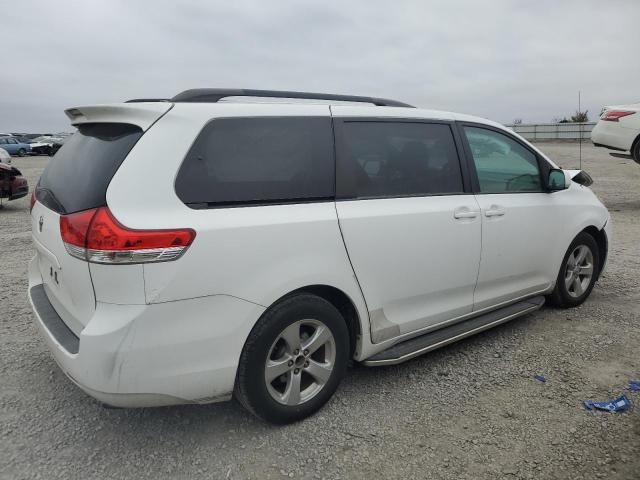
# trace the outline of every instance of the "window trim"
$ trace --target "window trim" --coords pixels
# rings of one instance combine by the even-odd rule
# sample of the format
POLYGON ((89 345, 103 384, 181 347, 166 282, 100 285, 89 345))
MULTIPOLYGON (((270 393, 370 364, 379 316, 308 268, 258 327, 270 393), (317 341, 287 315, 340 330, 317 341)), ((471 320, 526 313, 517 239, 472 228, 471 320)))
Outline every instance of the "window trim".
POLYGON ((550 193, 546 186, 545 177, 547 177, 550 169, 553 168, 550 164, 526 143, 521 139, 502 129, 491 125, 475 122, 462 121, 462 122, 457 121, 456 124, 465 158, 465 162, 470 172, 472 186, 472 190, 475 195, 495 195, 537 193, 550 193), (479 128, 495 132, 503 135, 512 140, 518 144, 533 155, 536 160, 538 167, 540 180, 541 190, 490 192, 481 192, 480 185, 474 158, 469 143, 464 130, 465 127, 479 128))
POLYGON ((465 160, 460 134, 453 121, 442 119, 372 116, 363 117, 359 116, 348 116, 344 117, 333 117, 334 126, 335 148, 336 152, 335 157, 335 175, 336 179, 335 192, 335 202, 393 199, 459 196, 472 194, 472 178, 465 160), (405 194, 399 195, 356 196, 346 195, 339 191, 338 179, 340 164, 347 152, 344 124, 356 122, 363 123, 413 123, 447 125, 450 129, 459 164, 463 188, 461 192, 405 194))
POLYGON ((202 126, 191 142, 174 175, 173 182, 173 187, 174 193, 180 202, 188 208, 195 210, 206 210, 274 206, 295 205, 302 204, 334 202, 336 198, 336 157, 335 134, 333 122, 333 118, 328 110, 326 115, 271 115, 223 116, 213 117, 206 121, 202 126), (331 133, 331 140, 332 144, 330 149, 332 158, 328 161, 333 161, 332 195, 324 197, 286 198, 269 200, 251 200, 220 202, 193 202, 187 203, 178 195, 177 188, 177 182, 180 172, 186 161, 188 156, 198 139, 209 125, 219 120, 240 119, 291 119, 294 118, 300 119, 309 118, 321 118, 329 120, 331 133))

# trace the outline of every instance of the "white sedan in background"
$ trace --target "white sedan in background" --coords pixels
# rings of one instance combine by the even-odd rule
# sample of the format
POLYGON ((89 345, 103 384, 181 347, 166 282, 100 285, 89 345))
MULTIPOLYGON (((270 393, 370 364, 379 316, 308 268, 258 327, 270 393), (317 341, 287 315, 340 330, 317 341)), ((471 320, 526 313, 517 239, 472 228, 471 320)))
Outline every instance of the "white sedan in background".
POLYGON ((614 150, 629 151, 636 163, 640 163, 640 103, 635 104, 612 106, 605 107, 603 112, 597 124, 594 128, 591 134, 591 138, 594 145, 608 148, 614 150))
POLYGON ((2 148, 0 148, 0 162, 6 163, 9 164, 11 163, 11 156, 7 151, 2 148))

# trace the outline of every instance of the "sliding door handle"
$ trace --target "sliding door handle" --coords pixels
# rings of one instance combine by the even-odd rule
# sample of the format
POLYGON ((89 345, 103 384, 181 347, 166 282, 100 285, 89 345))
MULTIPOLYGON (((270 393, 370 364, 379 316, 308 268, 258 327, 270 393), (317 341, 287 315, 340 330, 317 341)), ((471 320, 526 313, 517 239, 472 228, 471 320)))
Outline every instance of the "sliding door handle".
POLYGON ((491 207, 485 211, 485 216, 488 217, 503 216, 505 213, 505 209, 497 205, 491 205, 491 207))
POLYGON ((454 210, 454 218, 457 219, 472 219, 477 217, 478 213, 477 211, 473 211, 467 207, 460 207, 454 210))

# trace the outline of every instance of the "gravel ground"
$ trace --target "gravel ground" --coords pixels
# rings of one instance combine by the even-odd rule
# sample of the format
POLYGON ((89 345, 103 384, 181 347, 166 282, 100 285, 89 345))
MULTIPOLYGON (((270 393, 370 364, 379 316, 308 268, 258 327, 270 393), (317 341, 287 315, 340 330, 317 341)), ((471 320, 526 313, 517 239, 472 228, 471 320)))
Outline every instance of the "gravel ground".
MULTIPOLYGON (((353 367, 334 398, 318 415, 294 425, 279 428, 260 423, 234 403, 135 410, 106 410, 83 393, 60 372, 35 329, 26 297, 26 265, 33 253, 28 230, 28 198, 6 204, 0 216, 0 479, 36 478, 205 478, 209 479, 272 478, 396 478, 481 479, 485 478, 562 479, 640 479, 640 410, 617 414, 586 412, 580 403, 584 399, 606 399, 625 393, 640 405, 640 395, 625 390, 628 379, 640 377, 640 188, 640 166, 588 145, 583 147, 583 167, 595 178, 594 189, 613 213, 615 233, 608 269, 586 303, 575 310, 557 310, 548 308, 404 364, 382 368, 353 367), (546 384, 532 379, 535 374, 546 374, 546 384)), ((540 147, 566 168, 576 168, 577 144, 541 144, 540 147)), ((14 159, 34 186, 47 157, 14 159)))

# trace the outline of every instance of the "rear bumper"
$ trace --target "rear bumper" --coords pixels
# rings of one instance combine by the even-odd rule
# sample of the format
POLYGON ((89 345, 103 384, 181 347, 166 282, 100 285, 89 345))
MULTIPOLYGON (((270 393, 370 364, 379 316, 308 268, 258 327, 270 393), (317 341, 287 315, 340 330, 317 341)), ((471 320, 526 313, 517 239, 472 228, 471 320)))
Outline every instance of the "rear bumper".
POLYGON ((625 151, 629 151, 638 133, 636 130, 623 127, 619 122, 599 121, 591 132, 591 141, 597 146, 601 146, 616 150, 625 151))
POLYGON ((65 374, 84 391, 101 402, 120 407, 142 407, 189 403, 207 403, 229 399, 233 390, 238 360, 247 335, 265 308, 236 298, 222 295, 181 301, 147 305, 120 305, 97 302, 95 313, 79 335, 75 336, 58 316, 48 299, 34 258, 29 266, 29 297, 35 316, 35 321, 56 361, 65 374))

